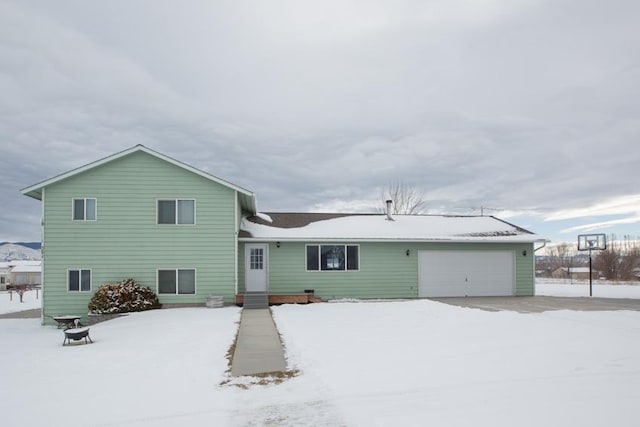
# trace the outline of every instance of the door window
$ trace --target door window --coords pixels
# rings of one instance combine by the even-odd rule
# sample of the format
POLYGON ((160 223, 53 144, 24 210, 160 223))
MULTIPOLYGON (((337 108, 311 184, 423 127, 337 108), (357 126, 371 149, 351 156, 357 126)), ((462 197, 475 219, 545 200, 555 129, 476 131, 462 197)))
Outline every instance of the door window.
POLYGON ((264 248, 250 248, 250 270, 262 270, 264 265, 264 248))

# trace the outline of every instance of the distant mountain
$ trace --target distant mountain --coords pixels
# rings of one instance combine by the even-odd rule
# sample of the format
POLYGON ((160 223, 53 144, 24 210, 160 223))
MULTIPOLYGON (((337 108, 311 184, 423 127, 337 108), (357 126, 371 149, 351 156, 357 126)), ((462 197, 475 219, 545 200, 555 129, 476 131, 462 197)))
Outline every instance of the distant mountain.
POLYGON ((41 242, 0 242, 0 246, 11 243, 18 245, 24 246, 33 249, 40 250, 41 248, 41 242))
MULTIPOLYGON (((34 249, 30 247, 26 246, 22 244, 12 243, 5 243, 0 246, 0 262, 3 262, 15 260, 38 260, 42 259, 41 253, 40 249, 34 249)), ((39 242, 37 246, 40 246, 39 242)))
POLYGON ((16 242, 16 244, 24 246, 29 248, 34 249, 39 251, 41 248, 41 243, 39 242, 16 242))

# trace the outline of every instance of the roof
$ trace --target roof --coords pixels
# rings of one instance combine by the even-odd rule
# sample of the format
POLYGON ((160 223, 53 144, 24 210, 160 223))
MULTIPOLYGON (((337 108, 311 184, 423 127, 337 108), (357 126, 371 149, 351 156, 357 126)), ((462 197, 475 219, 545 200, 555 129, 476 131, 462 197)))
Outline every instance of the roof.
POLYGON ((41 266, 39 265, 20 265, 16 266, 11 269, 11 273, 40 273, 41 271, 41 266))
POLYGON ((10 267, 23 266, 40 266, 42 262, 42 260, 12 260, 5 263, 10 267))
POLYGON ((570 267, 565 270, 569 273, 589 273, 589 267, 570 267))
POLYGON ((237 192, 241 206, 252 213, 256 213, 257 211, 255 194, 250 191, 184 163, 162 154, 139 144, 126 150, 120 152, 72 170, 20 190, 22 194, 32 197, 38 200, 42 200, 42 189, 50 185, 82 173, 89 170, 137 152, 143 152, 205 178, 234 190, 237 192))
POLYGON ((388 220, 385 214, 339 214, 317 213, 268 213, 241 219, 240 232, 240 240, 293 241, 375 241, 468 242, 495 242, 522 243, 543 242, 548 240, 529 231, 491 216, 451 216, 429 215, 394 215, 392 221, 388 220))

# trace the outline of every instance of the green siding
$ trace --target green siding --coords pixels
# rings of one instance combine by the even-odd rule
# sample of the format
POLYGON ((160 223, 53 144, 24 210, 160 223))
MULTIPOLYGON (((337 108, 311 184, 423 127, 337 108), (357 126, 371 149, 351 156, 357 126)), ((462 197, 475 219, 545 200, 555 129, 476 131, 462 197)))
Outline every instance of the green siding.
MULTIPOLYGON (((316 295, 324 299, 341 298, 418 298, 418 250, 514 250, 516 291, 516 296, 534 295, 533 244, 442 243, 365 243, 352 242, 348 244, 359 244, 360 266, 359 271, 324 272, 318 271, 306 272, 305 243, 291 242, 282 242, 279 249, 273 242, 269 246, 269 291, 273 293, 301 293, 306 289, 314 289, 316 295), (527 256, 522 255, 523 250, 527 250, 527 256), (411 255, 405 255, 408 248, 411 255)), ((240 242, 238 267, 239 291, 244 292, 244 245, 249 243, 240 242)))
POLYGON ((44 202, 44 317, 62 314, 86 314, 91 293, 67 292, 67 269, 72 268, 92 269, 92 290, 96 290, 101 284, 131 277, 156 291, 156 272, 158 268, 196 268, 196 295, 161 295, 160 300, 163 304, 182 303, 204 303, 206 295, 223 295, 227 302, 231 302, 235 292, 236 191, 142 152, 136 152, 46 187, 44 202), (156 225, 156 200, 162 198, 196 199, 196 225, 156 225), (71 221, 72 198, 95 197, 97 201, 97 221, 71 221))

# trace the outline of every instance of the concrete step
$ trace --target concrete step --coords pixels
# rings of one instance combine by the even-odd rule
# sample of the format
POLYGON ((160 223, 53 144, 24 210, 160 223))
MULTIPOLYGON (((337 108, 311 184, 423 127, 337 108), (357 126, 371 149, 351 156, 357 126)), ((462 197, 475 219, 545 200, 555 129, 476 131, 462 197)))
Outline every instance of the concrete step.
POLYGON ((248 309, 262 309, 269 307, 268 293, 245 293, 243 301, 243 308, 248 309))

